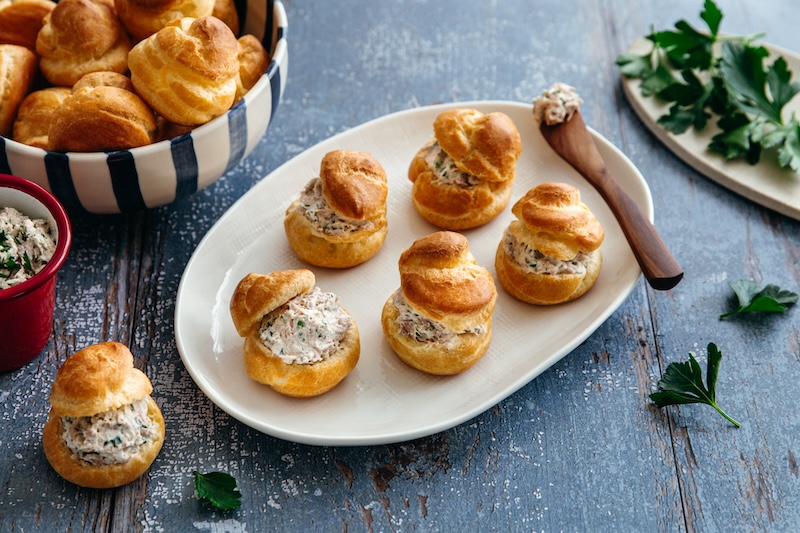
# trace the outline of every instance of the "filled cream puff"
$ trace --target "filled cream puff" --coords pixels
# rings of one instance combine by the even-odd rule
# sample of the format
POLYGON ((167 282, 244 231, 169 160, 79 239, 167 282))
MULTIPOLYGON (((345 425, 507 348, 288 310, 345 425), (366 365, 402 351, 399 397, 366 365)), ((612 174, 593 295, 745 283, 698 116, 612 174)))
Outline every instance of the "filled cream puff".
POLYGON ((495 263, 498 280, 508 293, 523 302, 542 305, 556 304, 571 301, 585 294, 596 282, 602 266, 602 256, 599 248, 604 238, 604 231, 596 217, 581 200, 580 192, 576 187, 563 183, 545 183, 532 188, 513 206, 512 211, 517 218, 509 224, 497 249, 495 263))
POLYGON ((401 254, 399 261, 400 287, 384 304, 381 320, 384 336, 401 360, 410 366, 427 373, 441 375, 457 374, 473 366, 487 351, 491 338, 492 315, 497 295, 493 279, 489 271, 477 264, 475 258, 469 251, 467 238, 458 233, 443 230, 419 239, 401 254))
POLYGON ((449 230, 461 230, 483 225, 495 218, 508 204, 511 196, 517 160, 522 150, 520 135, 513 121, 505 114, 498 112, 485 114, 473 109, 452 109, 439 114, 433 123, 434 137, 417 152, 409 167, 408 176, 413 183, 412 198, 415 208, 424 219, 441 228, 449 230))

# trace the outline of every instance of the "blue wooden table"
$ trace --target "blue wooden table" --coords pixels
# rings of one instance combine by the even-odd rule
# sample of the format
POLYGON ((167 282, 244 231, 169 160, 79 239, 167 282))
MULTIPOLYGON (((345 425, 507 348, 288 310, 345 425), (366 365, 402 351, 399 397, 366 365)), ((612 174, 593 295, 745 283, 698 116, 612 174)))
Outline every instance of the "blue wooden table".
MULTIPOLYGON (((32 364, 0 376, 0 531, 207 531, 224 532, 291 531, 797 531, 800 526, 800 420, 796 398, 800 381, 800 310, 721 321, 718 316, 734 304, 728 281, 744 278, 800 290, 800 223, 753 203, 706 179, 666 150, 636 117, 622 93, 615 58, 640 36, 684 18, 699 26, 700 0, 645 2, 631 0, 501 1, 405 0, 398 2, 286 0, 290 62, 286 96, 268 133, 248 158, 219 181, 182 202, 146 212, 117 216, 75 215, 73 251, 60 275, 52 340, 32 364), (358 447, 307 446, 268 436, 228 416, 200 391, 179 358, 173 330, 176 294, 183 270, 200 239, 234 202, 277 167, 328 137, 391 112, 439 103, 479 100, 528 101, 556 80, 579 87, 586 122, 624 152, 642 172, 653 194, 656 224, 687 274, 675 290, 658 293, 641 279, 626 302, 586 341, 526 386, 479 416, 444 432, 403 443, 358 447), (41 450, 41 430, 47 417, 49 392, 57 369, 66 357, 87 345, 109 339, 130 345, 138 366, 150 376, 167 425, 166 445, 146 476, 116 490, 87 490, 66 482, 50 468, 41 450), (657 409, 647 399, 667 366, 693 352, 704 362, 707 343, 715 342, 724 354, 718 385, 719 403, 743 425, 737 429, 708 407, 695 405, 657 409), (239 510, 219 513, 196 499, 192 479, 193 470, 230 472, 237 480, 243 503, 239 510)), ((800 53, 800 9, 795 0, 722 1, 723 31, 742 34, 766 31, 766 41, 800 53)))

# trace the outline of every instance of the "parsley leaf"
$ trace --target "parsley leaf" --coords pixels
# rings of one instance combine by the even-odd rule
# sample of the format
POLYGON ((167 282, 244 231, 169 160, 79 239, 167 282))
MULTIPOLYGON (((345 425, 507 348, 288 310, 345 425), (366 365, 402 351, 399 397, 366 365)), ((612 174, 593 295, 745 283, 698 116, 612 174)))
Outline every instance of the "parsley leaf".
POLYGON ((725 413, 716 403, 716 385, 722 354, 714 343, 709 343, 707 348, 708 356, 706 386, 703 382, 702 371, 699 364, 690 351, 689 356, 689 361, 680 363, 670 363, 667 368, 662 378, 657 384, 657 391, 648 396, 659 408, 672 405, 699 403, 710 405, 729 421, 737 427, 742 425, 725 413))
POLYGON ((776 285, 769 284, 761 290, 753 280, 737 280, 729 283, 737 297, 739 305, 737 309, 721 315, 719 319, 725 319, 735 315, 750 312, 783 312, 787 310, 788 306, 798 301, 798 294, 781 288, 776 285))
POLYGON ((755 44, 754 39, 759 35, 741 36, 722 36, 717 33, 724 15, 713 0, 705 0, 700 16, 709 29, 700 31, 684 20, 677 21, 673 30, 653 31, 645 38, 652 43, 652 49, 646 54, 623 54, 616 61, 624 77, 641 79, 640 89, 642 96, 654 96, 671 104, 668 112, 656 121, 669 132, 678 135, 692 128, 699 131, 704 129, 713 116, 720 131, 713 137, 707 149, 727 159, 743 159, 752 165, 759 162, 764 151, 769 150, 781 167, 788 168, 800 175, 800 123, 795 115, 784 117, 783 109, 800 91, 800 83, 792 81, 792 74, 784 58, 779 57, 768 65, 769 52, 765 47, 755 44))
POLYGON ((212 472, 205 474, 194 471, 195 488, 199 497, 208 501, 216 508, 222 510, 228 510, 240 507, 242 494, 236 488, 236 481, 234 477, 229 474, 222 472, 212 472))

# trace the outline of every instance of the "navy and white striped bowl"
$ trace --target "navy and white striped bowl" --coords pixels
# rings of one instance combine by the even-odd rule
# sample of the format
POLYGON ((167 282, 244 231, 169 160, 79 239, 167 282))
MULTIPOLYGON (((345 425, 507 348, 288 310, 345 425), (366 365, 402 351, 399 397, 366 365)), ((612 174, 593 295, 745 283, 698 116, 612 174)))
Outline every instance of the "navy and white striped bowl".
POLYGON ((285 86, 288 63, 286 32, 288 20, 281 0, 235 0, 243 33, 250 33, 259 38, 271 55, 271 62, 265 74, 247 94, 225 114, 181 136, 142 147, 112 152, 65 153, 42 150, 0 136, 0 173, 23 177, 40 185, 54 194, 69 212, 83 211, 99 214, 130 212, 165 205, 192 194, 214 182, 248 155, 264 135, 279 105, 285 86))

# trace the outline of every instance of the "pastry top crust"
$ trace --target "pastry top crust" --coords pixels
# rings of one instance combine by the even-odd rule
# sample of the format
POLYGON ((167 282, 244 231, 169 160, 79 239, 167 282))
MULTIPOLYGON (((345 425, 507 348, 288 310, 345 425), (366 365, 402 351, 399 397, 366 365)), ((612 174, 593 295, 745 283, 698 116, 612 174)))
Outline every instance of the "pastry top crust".
POLYGON ((30 90, 34 78, 37 65, 36 55, 29 49, 19 45, 9 44, 0 44, 0 135, 7 136, 11 134, 15 118, 19 107, 30 90))
POLYGON ((0 43, 20 45, 34 51, 38 33, 42 27, 44 17, 51 12, 57 4, 51 0, 0 0, 0 43))
POLYGON ((48 132, 53 119, 53 114, 71 94, 71 89, 64 87, 48 87, 30 93, 22 102, 18 110, 16 119, 13 126, 13 138, 17 141, 29 145, 49 150, 48 132))
POLYGON ((237 333, 242 337, 247 337, 258 328, 264 316, 286 303, 291 299, 312 289, 315 282, 315 276, 310 270, 304 269, 276 271, 266 275, 250 273, 241 280, 235 289, 230 302, 230 311, 237 333))
POLYGON ((581 202, 580 191, 575 187, 568 184, 551 182, 538 185, 530 190, 512 207, 512 212, 520 219, 521 224, 512 222, 511 229, 515 236, 547 256, 562 260, 572 259, 580 252, 590 253, 600 247, 604 238, 604 231, 598 220, 585 204, 581 202))
POLYGON ((239 72, 239 44, 229 27, 215 17, 206 16, 197 18, 186 17, 169 23, 153 37, 152 46, 166 57, 171 57, 176 67, 186 68, 205 78, 212 80, 230 80, 239 72))
POLYGON ((514 178, 516 162, 522 150, 520 135, 513 121, 505 114, 498 112, 485 114, 473 109, 452 109, 439 114, 433 124, 435 137, 444 151, 452 157, 457 167, 461 170, 475 176, 484 181, 495 182, 504 182, 514 178))
POLYGON ((322 159, 320 166, 320 176, 323 197, 327 203, 338 215, 357 220, 374 219, 385 215, 388 190, 386 174, 379 162, 370 153, 342 150, 328 152, 322 159))
POLYGON ((238 39, 239 49, 238 57, 240 66, 236 79, 237 87, 236 100, 241 99, 245 94, 251 90, 266 71, 269 65, 269 56, 263 45, 256 37, 251 34, 246 34, 238 39))
POLYGON ((215 0, 115 0, 114 3, 121 22, 130 33, 138 40, 146 38, 159 30, 172 21, 186 17, 198 18, 204 16, 212 15, 215 5, 215 0))
POLYGON ((133 366, 133 356, 125 345, 115 342, 105 342, 89 346, 77 352, 67 359, 58 371, 52 387, 50 401, 54 412, 61 416, 90 416, 103 412, 116 409, 140 400, 149 395, 153 390, 151 382, 143 372, 133 366))
POLYGON ((490 318, 493 311, 497 295, 493 279, 489 271, 477 264, 475 258, 469 251, 467 238, 456 232, 442 231, 431 234, 416 241, 400 255, 399 264, 401 289, 408 304, 421 315, 440 322, 454 331, 464 331, 485 323, 490 318))
POLYGON ((83 75, 72 87, 72 91, 76 92, 82 87, 89 87, 93 88, 102 87, 115 87, 129 91, 134 93, 134 87, 129 77, 123 74, 111 71, 98 71, 83 75))

